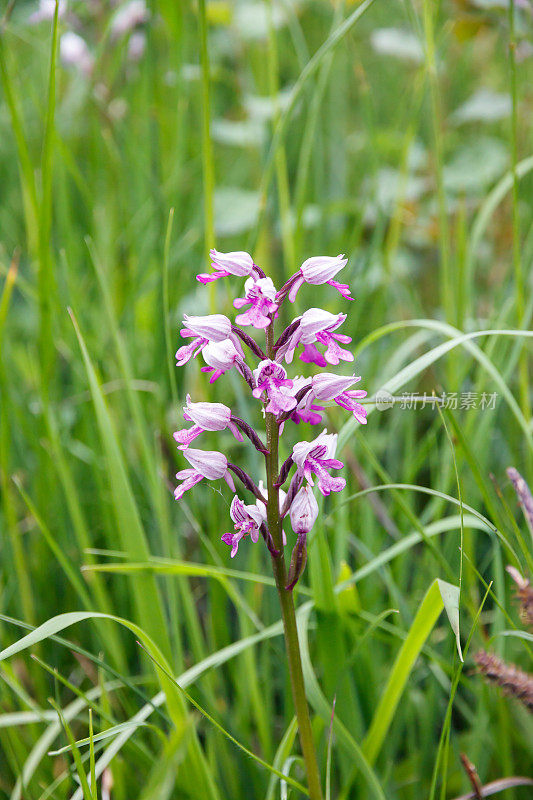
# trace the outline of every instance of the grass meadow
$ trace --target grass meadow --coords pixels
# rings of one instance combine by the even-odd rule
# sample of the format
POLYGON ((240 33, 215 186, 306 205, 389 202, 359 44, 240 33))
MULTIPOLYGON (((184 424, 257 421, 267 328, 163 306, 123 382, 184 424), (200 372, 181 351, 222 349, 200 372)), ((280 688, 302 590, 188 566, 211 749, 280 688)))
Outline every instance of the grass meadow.
MULTIPOLYGON (((475 764, 481 785, 505 779, 497 788, 504 800, 526 800, 532 789, 509 779, 533 776, 533 722, 524 705, 481 680, 472 657, 481 647, 531 672, 533 641, 520 619, 506 565, 532 576, 533 542, 506 471, 512 465, 533 485, 532 361, 533 165, 533 7, 517 0, 151 0, 137 19, 116 22, 127 3, 68 0, 55 21, 44 3, 3 1, 0 8, 0 797, 12 800, 186 800, 281 800, 306 796, 277 599, 267 550, 247 543, 232 561, 219 536, 228 529, 230 493, 223 483, 201 484, 176 504, 174 472, 184 467, 171 435, 180 425, 186 395, 229 403, 241 417, 260 423, 260 415, 232 373, 210 387, 196 360, 178 372, 174 357, 183 313, 235 315, 227 280, 203 289, 194 275, 209 268, 208 249, 249 251, 280 287, 309 255, 347 253, 343 277, 355 296, 344 330, 353 337, 356 370, 372 401, 364 428, 335 407, 327 410, 327 429, 338 432, 348 489, 325 499, 309 543, 307 570, 295 591, 307 694, 326 800, 439 800, 477 796, 460 756, 475 764)), ((259 475, 260 460, 226 434, 205 434, 203 447, 223 450, 241 467, 259 475)), ((334 293, 303 287, 294 312, 313 304, 334 312, 347 304, 334 293)))

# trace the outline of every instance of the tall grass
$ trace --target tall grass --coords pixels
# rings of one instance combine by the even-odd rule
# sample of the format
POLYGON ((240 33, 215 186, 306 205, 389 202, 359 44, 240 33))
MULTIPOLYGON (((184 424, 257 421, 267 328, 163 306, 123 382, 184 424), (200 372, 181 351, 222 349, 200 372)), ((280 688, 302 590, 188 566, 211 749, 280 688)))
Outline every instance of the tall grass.
MULTIPOLYGON (((269 798, 306 796, 275 590, 263 549, 244 545, 231 564, 220 538, 229 523, 227 490, 204 486, 176 505, 171 492, 178 461, 172 437, 186 393, 197 394, 203 378, 194 364, 176 374, 171 363, 182 311, 232 313, 229 294, 222 284, 204 294, 195 280, 212 245, 224 251, 248 248, 279 284, 311 254, 347 253, 356 369, 369 393, 476 393, 478 408, 371 408, 364 430, 330 410, 327 427, 337 430, 350 477, 346 496, 325 501, 296 598, 306 685, 323 780, 330 798, 452 798, 471 790, 459 753, 474 763, 482 782, 531 773, 533 725, 523 708, 484 685, 473 672, 470 647, 485 646, 527 670, 532 643, 503 633, 520 626, 504 565, 532 573, 532 545, 504 469, 513 464, 532 484, 531 349, 533 228, 528 11, 512 2, 510 14, 495 3, 218 1, 153 2, 143 57, 129 60, 127 37, 113 38, 110 4, 71 3, 68 16, 28 26, 32 3, 5 4, 0 31, 0 532, 1 647, 7 650, 0 664, 0 798, 103 798, 112 779, 111 798, 269 798), (91 76, 63 65, 57 53, 62 34, 73 28, 86 38, 95 60, 91 76), (460 661, 453 629, 458 623, 465 661, 460 661), (493 408, 479 408, 483 395, 497 394, 493 408)), ((228 375, 211 393, 250 420, 256 412, 228 375)), ((315 299, 310 289, 305 299, 335 311, 338 298, 315 299)), ((223 444, 238 464, 243 452, 229 437, 223 444)), ((505 798, 527 798, 528 788, 506 788, 505 798)))

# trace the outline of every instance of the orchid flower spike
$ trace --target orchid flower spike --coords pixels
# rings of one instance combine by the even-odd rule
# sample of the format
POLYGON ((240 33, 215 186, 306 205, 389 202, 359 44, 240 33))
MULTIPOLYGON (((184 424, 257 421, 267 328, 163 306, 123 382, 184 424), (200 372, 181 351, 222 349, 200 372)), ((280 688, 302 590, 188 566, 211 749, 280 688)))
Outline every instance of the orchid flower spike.
POLYGON ((278 462, 279 442, 288 422, 320 424, 326 404, 332 402, 351 413, 359 423, 366 424, 366 410, 360 402, 367 393, 355 387, 362 379, 355 375, 341 376, 324 371, 314 375, 289 376, 287 370, 297 351, 301 361, 321 368, 355 360, 353 354, 343 346, 351 343, 351 337, 337 332, 346 320, 346 315, 312 307, 293 320, 276 340, 274 330, 280 305, 287 296, 293 302, 303 283, 318 287, 327 284, 334 287, 345 297, 351 299, 348 285, 337 283, 334 277, 347 265, 345 255, 309 257, 278 293, 272 281, 245 251, 225 253, 211 250, 212 273, 197 275, 203 285, 230 276, 245 279, 243 297, 236 296, 232 304, 239 311, 233 323, 226 315, 184 316, 181 336, 189 341, 176 352, 177 366, 183 366, 201 353, 205 362, 200 371, 210 374, 211 384, 234 367, 244 379, 252 396, 261 403, 266 432, 258 432, 245 420, 233 415, 230 406, 219 402, 195 402, 187 395, 183 418, 192 424, 174 433, 174 438, 190 467, 177 473, 178 485, 174 493, 177 501, 199 481, 225 479, 234 494, 234 475, 253 499, 249 505, 235 493, 229 511, 235 530, 222 534, 222 542, 229 546, 232 559, 237 554, 241 540, 248 537, 255 543, 262 537, 273 560, 283 557, 283 548, 288 544, 282 521, 289 516, 295 537, 285 590, 291 591, 306 568, 307 538, 320 513, 313 486, 325 496, 343 490, 347 480, 331 473, 345 466, 336 456, 337 436, 324 430, 311 441, 291 442, 290 455, 281 466, 278 462), (245 438, 265 460, 268 490, 261 479, 257 481, 238 463, 230 463, 223 452, 195 449, 191 446, 202 433, 227 430, 241 443, 245 438), (266 334, 258 341, 242 327, 250 326, 266 334))

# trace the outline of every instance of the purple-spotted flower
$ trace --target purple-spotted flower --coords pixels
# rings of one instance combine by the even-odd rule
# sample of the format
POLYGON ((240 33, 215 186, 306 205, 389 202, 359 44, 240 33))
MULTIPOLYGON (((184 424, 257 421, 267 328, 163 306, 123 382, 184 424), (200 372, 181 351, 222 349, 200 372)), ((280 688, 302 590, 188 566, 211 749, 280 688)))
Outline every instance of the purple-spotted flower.
POLYGON ((351 412, 357 421, 361 424, 367 424, 367 414, 366 409, 356 400, 366 398, 367 392, 363 390, 351 390, 350 387, 361 380, 361 376, 340 376, 330 373, 322 373, 313 377, 311 384, 311 390, 308 396, 313 397, 320 401, 324 402, 333 400, 338 405, 351 412))
POLYGON ((266 517, 256 505, 247 505, 235 494, 230 507, 230 516, 234 523, 235 533, 224 533, 221 539, 225 544, 231 546, 231 559, 237 554, 240 540, 249 535, 252 542, 256 543, 259 538, 261 525, 265 522, 266 517))
POLYGON ((298 291, 304 283, 315 285, 329 284, 340 292, 346 299, 352 299, 350 289, 348 285, 339 283, 333 279, 338 272, 345 267, 347 260, 343 254, 336 257, 324 256, 312 257, 303 262, 298 272, 289 280, 278 294, 278 297, 284 297, 286 294, 291 302, 295 301, 298 291))
POLYGON ((326 497, 332 492, 341 491, 347 483, 343 478, 331 476, 327 470, 340 469, 345 465, 334 457, 336 449, 337 439, 337 434, 328 434, 325 429, 313 442, 298 442, 293 449, 292 458, 298 469, 298 473, 312 486, 314 485, 313 474, 316 475, 318 489, 326 497))
POLYGON ((247 253, 243 251, 237 251, 226 253, 219 252, 215 249, 210 249, 211 264, 215 271, 211 273, 201 273, 196 276, 198 281, 204 284, 210 283, 217 280, 222 277, 228 277, 232 275, 240 277, 250 276, 255 266, 252 257, 247 253))
POLYGON ((226 339, 232 335, 231 322, 226 316, 219 314, 204 316, 190 316, 185 313, 183 321, 184 328, 180 332, 181 338, 193 338, 190 343, 179 348, 176 354, 176 358, 177 366, 182 366, 193 358, 211 342, 218 343, 226 339))
POLYGON ((240 431, 231 419, 231 409, 223 404, 219 403, 197 402, 191 402, 190 394, 186 396, 187 404, 184 408, 183 418, 194 423, 190 429, 181 429, 173 434, 175 441, 179 443, 179 450, 185 450, 194 439, 205 431, 220 431, 228 428, 239 442, 243 442, 243 437, 240 431))
POLYGON ((234 493, 235 489, 232 477, 228 470, 228 463, 225 455, 217 451, 206 451, 189 448, 182 453, 192 467, 179 471, 175 477, 183 482, 174 490, 174 496, 176 500, 180 500, 186 492, 203 479, 214 480, 223 478, 234 493))
POLYGON ((336 366, 340 360, 353 361, 353 354, 340 347, 340 343, 346 344, 351 342, 351 337, 343 334, 333 333, 346 321, 346 314, 334 314, 318 308, 311 308, 299 318, 297 327, 285 343, 278 350, 275 360, 280 360, 284 357, 287 363, 292 362, 296 348, 301 344, 305 347, 299 358, 306 363, 314 363, 320 367, 325 367, 327 362, 336 366), (316 342, 326 347, 324 355, 317 349, 316 342))
POLYGON ((260 362, 260 363, 253 373, 256 386, 252 391, 254 398, 260 398, 264 393, 268 399, 268 404, 265 408, 266 412, 272 413, 277 415, 295 408, 298 403, 291 392, 292 386, 292 381, 287 378, 287 373, 282 365, 274 361, 267 359, 260 362))
POLYGON ((276 300, 276 289, 271 279, 267 277, 263 278, 248 278, 245 284, 245 297, 235 299, 233 304, 235 308, 240 309, 247 305, 251 306, 245 313, 241 314, 236 317, 236 323, 240 325, 252 326, 258 329, 263 329, 269 326, 271 319, 270 315, 274 314, 277 310, 278 306, 276 300))

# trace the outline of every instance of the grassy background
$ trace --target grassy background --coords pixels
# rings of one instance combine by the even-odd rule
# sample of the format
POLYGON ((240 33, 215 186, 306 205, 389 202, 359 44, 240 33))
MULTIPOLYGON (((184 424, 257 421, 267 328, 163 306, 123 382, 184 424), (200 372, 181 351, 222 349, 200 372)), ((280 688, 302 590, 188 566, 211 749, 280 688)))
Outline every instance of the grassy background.
MULTIPOLYGON (((529 338, 495 331, 531 330, 532 309, 531 14, 529 4, 511 21, 505 2, 397 1, 152 2, 142 59, 128 59, 128 36, 112 40, 110 4, 72 2, 57 31, 75 30, 85 38, 96 62, 90 77, 56 62, 51 22, 28 26, 32 3, 2 4, 0 126, 0 531, 0 644, 6 648, 33 627, 64 612, 87 612, 77 624, 2 662, 0 672, 0 797, 77 798, 72 756, 46 754, 69 743, 47 698, 62 707, 76 740, 89 736, 89 708, 96 734, 144 714, 146 725, 116 730, 94 746, 114 798, 285 798, 277 778, 232 744, 167 684, 168 703, 149 705, 164 680, 135 642, 142 634, 93 614, 115 615, 141 627, 197 702, 244 746, 283 772, 303 780, 267 552, 245 545, 232 563, 220 538, 229 522, 227 489, 201 485, 176 505, 170 492, 180 460, 172 439, 186 394, 229 402, 241 416, 260 424, 258 412, 231 374, 209 390, 195 363, 177 372, 172 364, 182 313, 232 312, 229 285, 203 290, 193 276, 206 268, 206 249, 248 249, 279 286, 308 255, 346 253, 350 260, 344 275, 357 299, 349 308, 332 292, 301 291, 296 311, 312 304, 351 312, 344 329, 354 337, 357 370, 371 396, 386 384, 394 392, 498 392, 495 409, 393 409, 373 412, 362 430, 331 409, 327 427, 340 432, 349 489, 326 502, 310 547, 308 570, 299 592, 306 670, 320 759, 325 774, 331 702, 336 699, 331 775, 331 798, 446 798, 470 790, 458 756, 465 751, 484 781, 531 772, 533 729, 524 709, 485 687, 473 673, 470 651, 462 671, 447 618, 442 613, 415 663, 374 756, 360 750, 402 642, 421 622, 416 613, 435 577, 461 586, 461 636, 528 667, 528 641, 500 635, 519 624, 504 569, 507 562, 531 571, 531 544, 504 469, 513 464, 532 482, 529 338), (494 331, 465 341, 458 332, 494 331), (351 578, 350 587, 335 593, 335 583, 351 578)), ((206 436, 201 446, 225 449, 255 475, 260 462, 229 438, 206 436)), ((506 798, 527 797, 527 788, 504 792, 506 798)), ((79 747, 89 772, 89 747, 79 747)))

